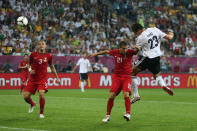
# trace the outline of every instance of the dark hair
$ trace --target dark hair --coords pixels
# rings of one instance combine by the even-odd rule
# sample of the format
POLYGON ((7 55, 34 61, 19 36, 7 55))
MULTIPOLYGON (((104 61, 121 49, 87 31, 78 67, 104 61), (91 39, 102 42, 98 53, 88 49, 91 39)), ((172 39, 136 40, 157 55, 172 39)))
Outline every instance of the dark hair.
POLYGON ((29 56, 29 55, 25 53, 24 56, 29 56))
POLYGON ((122 40, 119 44, 119 48, 121 48, 123 46, 127 46, 128 45, 127 42, 123 41, 122 40))
POLYGON ((132 31, 135 33, 139 32, 138 31, 143 29, 143 26, 141 24, 137 23, 136 23, 132 25, 132 31))

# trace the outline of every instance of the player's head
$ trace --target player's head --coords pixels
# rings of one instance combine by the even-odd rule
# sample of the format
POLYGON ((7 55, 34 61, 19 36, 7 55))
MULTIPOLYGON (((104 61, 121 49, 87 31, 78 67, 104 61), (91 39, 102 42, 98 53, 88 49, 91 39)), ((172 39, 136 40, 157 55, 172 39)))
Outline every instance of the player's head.
POLYGON ((86 59, 87 57, 87 53, 85 51, 83 54, 83 58, 86 59))
POLYGON ((119 44, 120 53, 125 54, 128 50, 129 46, 127 42, 123 41, 122 40, 119 44))
POLYGON ((140 24, 139 23, 135 23, 134 25, 133 23, 132 30, 136 35, 138 35, 142 32, 144 27, 140 24))
POLYGON ((43 52, 44 50, 44 53, 47 46, 45 42, 46 41, 41 40, 41 42, 40 40, 37 46, 37 48, 39 52, 43 52))
POLYGON ((27 61, 28 61, 28 57, 29 59, 28 54, 24 54, 24 60, 27 61))

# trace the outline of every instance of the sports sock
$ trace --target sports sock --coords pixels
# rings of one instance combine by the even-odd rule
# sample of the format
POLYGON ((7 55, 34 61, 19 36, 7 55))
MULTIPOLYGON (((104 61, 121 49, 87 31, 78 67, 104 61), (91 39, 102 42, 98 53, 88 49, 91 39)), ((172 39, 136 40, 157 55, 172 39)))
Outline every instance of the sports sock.
POLYGON ((135 97, 139 97, 138 88, 138 86, 139 84, 136 76, 132 76, 132 80, 133 92, 134 94, 133 95, 134 99, 135 97))
POLYGON ((84 82, 84 86, 86 86, 87 82, 85 80, 84 82))
POLYGON ((35 105, 36 104, 32 101, 31 97, 24 100, 29 104, 31 104, 31 106, 35 105))
POLYGON ((81 91, 84 92, 84 82, 81 82, 81 91))
POLYGON ((108 100, 107 107, 107 115, 110 115, 111 113, 112 108, 114 104, 114 99, 109 98, 108 100))
POLYGON ((165 87, 166 87, 166 85, 162 77, 163 76, 158 76, 156 79, 156 81, 160 86, 165 87))
POLYGON ((126 113, 129 114, 130 114, 131 105, 129 97, 125 97, 125 103, 126 113))
POLYGON ((45 98, 44 97, 40 97, 40 114, 43 114, 44 112, 45 100, 45 98))

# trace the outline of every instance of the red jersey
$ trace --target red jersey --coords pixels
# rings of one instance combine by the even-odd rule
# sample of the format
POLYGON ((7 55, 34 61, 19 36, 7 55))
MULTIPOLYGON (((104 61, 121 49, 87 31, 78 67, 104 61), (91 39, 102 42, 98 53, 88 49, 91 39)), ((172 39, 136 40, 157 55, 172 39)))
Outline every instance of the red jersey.
MULTIPOLYGON (((25 68, 21 69, 21 74, 24 75, 28 75, 28 68, 25 68)), ((20 66, 24 66, 23 67, 28 65, 28 60, 27 62, 23 60, 20 62, 20 66)))
POLYGON ((48 64, 51 65, 52 65, 52 55, 48 53, 42 54, 40 54, 36 52, 32 52, 30 56, 30 64, 33 71, 34 69, 35 73, 36 74, 30 75, 30 81, 35 82, 39 84, 43 84, 43 83, 47 82, 47 68, 48 64))
POLYGON ((114 73, 114 74, 119 75, 124 75, 128 76, 128 75, 130 76, 132 72, 131 68, 131 64, 132 56, 136 54, 132 49, 129 49, 126 54, 126 55, 121 54, 119 50, 115 49, 113 50, 112 50, 108 53, 114 57, 115 64, 114 73))

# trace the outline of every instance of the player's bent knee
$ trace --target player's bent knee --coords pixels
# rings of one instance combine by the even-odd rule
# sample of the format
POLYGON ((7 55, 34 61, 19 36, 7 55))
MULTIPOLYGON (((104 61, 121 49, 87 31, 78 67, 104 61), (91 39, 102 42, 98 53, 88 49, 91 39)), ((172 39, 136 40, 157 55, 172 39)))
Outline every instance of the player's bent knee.
POLYGON ((39 97, 44 97, 45 90, 44 92, 44 90, 40 90, 39 93, 39 97))
POLYGON ((44 97, 44 93, 39 93, 39 97, 44 97))
POLYGON ((111 93, 110 95, 110 99, 115 99, 116 95, 115 93, 111 93))
POLYGON ((129 92, 125 92, 123 93, 124 97, 125 98, 129 97, 129 92))
POLYGON ((26 94, 26 96, 24 93, 24 99, 25 101, 29 99, 30 97, 30 96, 26 94))
POLYGON ((110 99, 115 99, 116 96, 112 95, 111 97, 110 95, 110 99))
POLYGON ((28 92, 24 92, 24 99, 28 99, 29 98, 31 94, 28 92))

